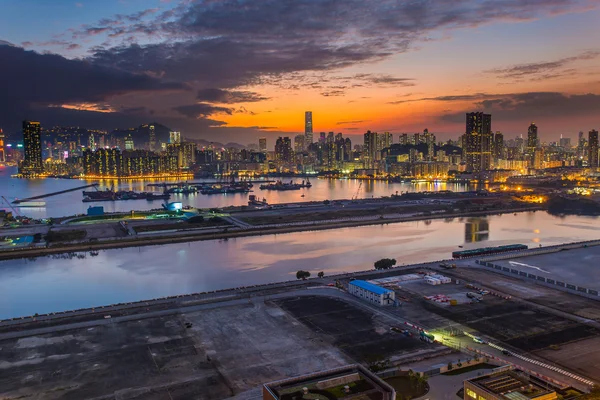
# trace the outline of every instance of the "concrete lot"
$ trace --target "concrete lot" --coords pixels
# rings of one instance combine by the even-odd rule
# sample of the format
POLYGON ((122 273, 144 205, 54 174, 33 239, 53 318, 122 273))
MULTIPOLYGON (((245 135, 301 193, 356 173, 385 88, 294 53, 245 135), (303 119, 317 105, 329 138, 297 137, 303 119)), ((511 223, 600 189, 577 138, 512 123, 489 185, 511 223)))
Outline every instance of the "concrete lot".
POLYGON ((493 263, 502 266, 551 279, 580 286, 591 289, 600 291, 600 280, 597 278, 600 271, 600 246, 593 246, 591 247, 568 250, 558 252, 527 257, 521 257, 505 260, 493 261, 493 263))
POLYGON ((545 349, 533 353, 549 360, 555 362, 572 370, 592 377, 596 379, 600 379, 600 337, 594 337, 589 339, 572 342, 567 344, 561 345, 559 350, 545 349))
POLYGON ((277 303, 305 325, 311 328, 315 333, 319 333, 330 339, 332 344, 341 349, 356 361, 367 362, 373 359, 373 357, 392 358, 400 354, 426 348, 431 346, 413 338, 408 338, 390 331, 390 325, 379 322, 373 315, 344 302, 335 299, 319 297, 301 297, 281 300, 277 303))
POLYGON ((169 317, 154 318, 69 331, 0 342, 0 398, 59 399, 161 399, 222 399, 255 387, 260 383, 347 364, 350 360, 342 353, 277 307, 260 304, 241 305, 169 317), (193 324, 191 328, 185 328, 186 321, 193 324))

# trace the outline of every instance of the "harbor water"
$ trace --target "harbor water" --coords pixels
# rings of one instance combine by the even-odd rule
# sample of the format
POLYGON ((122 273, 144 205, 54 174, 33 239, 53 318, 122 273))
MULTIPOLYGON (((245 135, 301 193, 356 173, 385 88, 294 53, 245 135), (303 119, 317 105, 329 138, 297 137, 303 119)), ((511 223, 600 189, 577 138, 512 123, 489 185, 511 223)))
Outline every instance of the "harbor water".
POLYGON ((386 257, 395 258, 399 265, 450 258, 451 252, 459 249, 522 243, 531 247, 546 246, 575 241, 598 239, 600 229, 597 218, 574 216, 560 218, 538 211, 487 217, 411 222, 320 231, 311 231, 214 241, 206 241, 101 251, 96 257, 83 252, 77 257, 58 256, 0 262, 0 318, 4 318, 103 305, 165 296, 295 279, 296 270, 309 270, 314 276, 320 271, 330 274, 371 269, 374 261, 386 257))

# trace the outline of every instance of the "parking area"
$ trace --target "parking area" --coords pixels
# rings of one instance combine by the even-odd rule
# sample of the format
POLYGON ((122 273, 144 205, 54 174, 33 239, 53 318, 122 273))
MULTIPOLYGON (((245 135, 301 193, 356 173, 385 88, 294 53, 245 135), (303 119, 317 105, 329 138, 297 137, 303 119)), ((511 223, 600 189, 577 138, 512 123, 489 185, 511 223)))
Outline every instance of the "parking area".
POLYGON ((587 247, 567 250, 545 254, 513 258, 504 260, 492 261, 491 263, 502 267, 504 272, 509 272, 523 278, 527 278, 554 285, 558 288, 567 288, 577 292, 584 292, 584 289, 597 296, 600 292, 600 282, 597 278, 600 267, 600 246, 587 247))

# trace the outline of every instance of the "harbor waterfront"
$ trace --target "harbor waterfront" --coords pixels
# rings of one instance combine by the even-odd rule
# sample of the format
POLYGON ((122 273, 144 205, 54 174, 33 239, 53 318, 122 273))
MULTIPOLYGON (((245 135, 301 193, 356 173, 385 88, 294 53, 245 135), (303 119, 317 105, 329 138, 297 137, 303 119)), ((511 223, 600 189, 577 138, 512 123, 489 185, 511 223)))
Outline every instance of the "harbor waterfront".
POLYGON ((0 262, 0 318, 6 318, 153 298, 165 296, 294 279, 297 270, 309 270, 315 275, 320 271, 330 274, 371 269, 374 261, 383 257, 394 257, 400 265, 450 258, 452 252, 462 246, 466 248, 484 247, 520 243, 533 247, 553 245, 568 242, 598 239, 597 218, 572 216, 561 218, 539 211, 481 218, 455 218, 451 220, 419 221, 382 225, 248 237, 227 240, 194 242, 101 251, 93 256, 88 252, 0 262))
MULTIPOLYGON (((397 192, 412 192, 450 190, 456 192, 468 190, 467 184, 426 183, 390 183, 383 181, 378 181, 347 179, 319 179, 315 177, 310 181, 313 187, 287 191, 261 190, 259 184, 255 184, 250 193, 237 193, 210 195, 204 195, 200 193, 184 194, 173 193, 169 201, 180 201, 185 205, 198 208, 213 208, 217 207, 247 205, 249 194, 254 194, 261 201, 264 197, 270 203, 302 202, 357 198, 361 199, 393 195, 397 192)), ((13 167, 1 167, 0 172, 0 194, 11 202, 18 198, 28 198, 98 182, 98 190, 105 190, 114 186, 114 190, 163 193, 161 188, 147 186, 151 184, 162 183, 162 180, 108 180, 92 181, 48 178, 44 179, 18 179, 10 177, 18 170, 13 167)), ((147 201, 149 200, 109 201, 85 203, 81 191, 74 191, 42 199, 46 203, 45 207, 18 208, 20 212, 33 218, 62 217, 77 214, 85 214, 90 205, 101 205, 107 213, 116 212, 127 212, 131 210, 145 210, 161 208, 162 200, 147 201)), ((301 183, 304 178, 282 178, 286 182, 292 181, 301 183)), ((3 200, 0 208, 11 209, 3 200)), ((196 179, 194 181, 214 181, 209 179, 196 179)))

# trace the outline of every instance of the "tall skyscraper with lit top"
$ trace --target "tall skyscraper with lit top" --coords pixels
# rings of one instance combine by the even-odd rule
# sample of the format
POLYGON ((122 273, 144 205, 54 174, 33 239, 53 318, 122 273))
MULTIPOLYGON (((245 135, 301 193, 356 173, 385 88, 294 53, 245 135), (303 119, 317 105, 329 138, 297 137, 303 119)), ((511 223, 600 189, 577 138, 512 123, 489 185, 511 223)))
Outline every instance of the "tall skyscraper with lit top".
POLYGON ((305 114, 305 146, 310 146, 313 142, 313 128, 312 111, 306 111, 305 114))
POLYGON ((34 121, 23 121, 23 136, 24 158, 23 163, 22 161, 20 172, 25 175, 34 175, 41 174, 43 171, 42 152, 41 141, 41 127, 40 122, 34 121))

